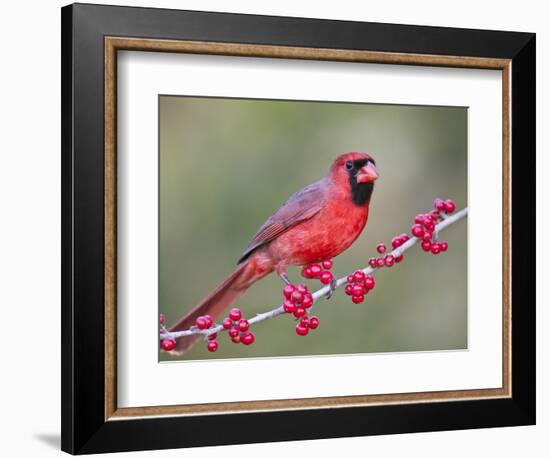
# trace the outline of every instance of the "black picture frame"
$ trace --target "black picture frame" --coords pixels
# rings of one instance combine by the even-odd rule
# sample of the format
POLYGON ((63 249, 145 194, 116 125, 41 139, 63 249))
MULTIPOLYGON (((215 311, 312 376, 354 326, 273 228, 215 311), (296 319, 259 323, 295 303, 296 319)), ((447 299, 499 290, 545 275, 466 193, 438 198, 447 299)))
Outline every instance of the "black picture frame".
POLYGON ((535 34, 525 33, 249 15, 79 4, 62 7, 62 382, 62 450, 74 454, 341 437, 535 424, 535 257, 523 255, 523 247, 532 245, 535 235, 535 34), (105 420, 104 227, 104 40, 106 36, 130 37, 373 51, 403 53, 511 59, 512 218, 512 336, 512 394, 510 398, 382 405, 328 409, 293 410, 232 414, 161 417, 105 420))

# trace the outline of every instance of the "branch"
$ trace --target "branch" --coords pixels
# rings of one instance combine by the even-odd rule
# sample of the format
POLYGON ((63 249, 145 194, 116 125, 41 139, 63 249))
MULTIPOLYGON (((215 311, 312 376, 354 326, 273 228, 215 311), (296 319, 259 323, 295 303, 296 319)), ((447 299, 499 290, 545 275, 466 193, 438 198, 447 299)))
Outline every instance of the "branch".
MULTIPOLYGON (((227 330, 220 324, 215 324, 207 329, 200 329, 194 326, 187 330, 172 332, 163 329, 160 334, 160 339, 171 339, 175 340, 183 337, 201 334, 207 337, 212 334, 221 332, 227 330)), ((466 217, 469 209, 465 208, 450 215, 442 214, 443 220, 435 226, 434 235, 437 238, 437 234, 451 225, 466 217)), ((247 320, 251 326, 266 320, 274 318, 280 315, 286 314, 282 305, 257 315, 247 320)), ((396 258, 417 244, 421 239, 413 236, 400 246, 389 253, 396 258)), ((326 296, 330 291, 330 286, 327 285, 312 293, 314 303, 320 298, 326 296)), ((338 288, 347 283, 347 275, 336 280, 335 287, 338 288)), ((380 269, 379 267, 374 268, 369 266, 362 269, 365 274, 369 275, 380 269)))

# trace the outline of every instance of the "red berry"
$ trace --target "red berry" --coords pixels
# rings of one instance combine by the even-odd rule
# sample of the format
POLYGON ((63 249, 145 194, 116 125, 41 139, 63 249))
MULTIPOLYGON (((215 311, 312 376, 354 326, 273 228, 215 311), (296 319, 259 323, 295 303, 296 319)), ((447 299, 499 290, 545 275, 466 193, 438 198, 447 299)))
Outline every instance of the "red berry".
POLYGON ((388 267, 390 267, 394 265, 395 259, 393 255, 389 254, 387 254, 384 259, 385 261, 385 265, 388 267))
POLYGON ((249 332, 246 332, 240 336, 241 338, 241 342, 245 345, 250 345, 255 341, 255 337, 253 333, 249 332))
POLYGON ((439 198, 436 198, 434 201, 434 208, 438 211, 445 211, 445 205, 444 201, 439 198))
POLYGON ((441 249, 439 243, 435 242, 436 243, 432 243, 431 250, 432 254, 436 255, 440 253, 441 251, 441 249))
POLYGON ((303 297, 303 294, 299 291, 296 289, 291 295, 290 300, 296 303, 301 301, 303 297))
POLYGON ((232 327, 232 328, 228 330, 228 334, 232 337, 239 335, 239 331, 236 327, 232 327))
POLYGON ((314 330, 315 329, 319 326, 319 321, 318 317, 314 316, 309 319, 309 328, 314 330))
POLYGON ((238 308, 232 308, 229 313, 229 318, 234 321, 238 321, 242 317, 242 313, 240 309, 238 308))
POLYGON ((293 314, 294 314, 295 317, 299 318, 305 315, 306 315, 306 309, 303 307, 297 307, 293 314))
POLYGON ((316 278, 317 277, 321 274, 322 270, 321 266, 318 264, 312 264, 310 267, 312 275, 312 278, 316 278))
POLYGON ((355 272, 354 271, 353 277, 355 282, 360 282, 364 281, 365 277, 365 273, 363 271, 359 270, 355 272))
POLYGON ((402 245, 403 241, 402 240, 399 236, 397 236, 393 238, 391 244, 392 244, 392 248, 397 248, 402 245))
POLYGON ((431 250, 431 245, 432 245, 430 241, 423 241, 421 245, 422 249, 423 250, 427 252, 431 250))
POLYGON ((306 266, 302 268, 301 275, 305 278, 313 278, 313 274, 310 266, 306 266))
POLYGON ((174 349, 176 344, 174 340, 169 338, 165 339, 164 338, 161 342, 161 346, 163 350, 168 351, 170 351, 174 349))
POLYGON ((429 231, 433 232, 435 228, 435 224, 431 221, 427 220, 429 221, 425 221, 424 226, 427 231, 429 231))
POLYGON ((226 329, 230 329, 232 325, 232 321, 231 319, 227 317, 228 318, 223 319, 222 324, 223 328, 226 329))
POLYGON ((305 316, 301 318, 299 322, 301 326, 309 327, 309 318, 306 316, 305 316))
POLYGON ((214 321, 211 315, 206 315, 202 317, 207 321, 207 328, 209 328, 213 325, 214 321))
POLYGON ((366 289, 369 290, 373 289, 375 286, 375 281, 374 277, 369 275, 369 276, 366 277, 364 283, 366 289))
POLYGON ((208 340, 215 340, 217 336, 217 333, 213 333, 207 336, 208 340))
POLYGON ((299 284, 297 288, 297 292, 298 291, 303 294, 308 293, 308 287, 304 284, 299 284))
POLYGON ((351 284, 347 284, 345 288, 345 294, 349 296, 351 296, 353 294, 352 289, 353 289, 353 285, 351 284))
POLYGON ((353 295, 352 298, 352 302, 356 304, 362 303, 364 300, 364 295, 353 295))
POLYGON ((304 293, 303 299, 301 305, 302 307, 307 308, 311 307, 313 304, 313 297, 310 293, 306 293, 305 295, 304 293))
POLYGON ((379 243, 376 247, 377 252, 381 254, 385 252, 386 250, 386 245, 382 243, 379 243))
POLYGON ((422 237, 424 233, 424 231, 421 225, 420 224, 416 224, 411 227, 411 232, 413 236, 418 237, 422 237))
POLYGON ((327 259, 327 260, 322 261, 322 265, 324 269, 331 269, 333 266, 333 261, 331 259, 327 259))
POLYGON ((286 299, 283 304, 284 311, 287 313, 294 313, 297 307, 295 303, 288 299, 286 299))
POLYGON ((207 348, 209 352, 213 352, 217 351, 218 347, 218 342, 214 340, 209 342, 208 341, 207 348))
POLYGON ((399 236, 402 242, 403 243, 404 243, 410 239, 409 235, 405 233, 404 233, 399 236))
POLYGON ((379 268, 384 266, 385 264, 385 262, 383 258, 377 258, 377 267, 379 267, 379 268))
POLYGON ((431 231, 425 231, 422 237, 422 240, 425 241, 430 241, 433 235, 433 232, 431 231))
POLYGON ((430 211, 430 214, 435 222, 437 220, 440 218, 440 214, 439 211, 435 210, 431 210, 433 211, 430 211))
POLYGON ((165 315, 161 313, 159 318, 160 324, 164 324, 165 322, 165 315))
POLYGON ((241 341, 241 336, 238 334, 234 336, 231 336, 231 339, 233 343, 240 343, 241 341))
POLYGON ((416 224, 422 224, 424 220, 424 215, 422 214, 418 214, 415 216, 415 220, 414 220, 416 224))
POLYGON ((200 329, 203 330, 208 328, 208 322, 206 318, 202 316, 199 316, 195 321, 196 326, 200 329))
POLYGON ((296 327, 296 333, 301 336, 303 336, 307 335, 309 331, 308 327, 298 324, 296 327))
POLYGON ((445 208, 445 212, 447 213, 451 213, 455 211, 456 207, 455 202, 451 199, 449 199, 444 202, 445 208))
POLYGON ((247 331, 249 327, 249 323, 247 320, 243 319, 241 319, 237 324, 238 329, 242 332, 247 331))
POLYGON ((446 242, 440 242, 440 247, 442 252, 446 252, 448 249, 448 243, 446 242))
POLYGON ((321 283, 326 284, 330 284, 333 279, 333 274, 329 271, 323 271, 320 276, 320 279, 321 283))
POLYGON ((404 255, 402 254, 400 255, 395 258, 395 262, 398 263, 402 262, 402 261, 404 257, 404 255))
POLYGON ((371 257, 368 262, 370 267, 375 268, 376 268, 377 264, 377 258, 373 257, 371 257))
MULTIPOLYGON (((290 298, 292 294, 296 289, 296 287, 292 284, 287 284, 283 290, 283 293, 285 298, 290 299, 290 298)), ((240 314, 239 317, 235 319, 237 320, 240 319, 240 314)))
POLYGON ((352 296, 360 296, 364 294, 364 289, 363 285, 359 283, 355 283, 352 287, 352 296))

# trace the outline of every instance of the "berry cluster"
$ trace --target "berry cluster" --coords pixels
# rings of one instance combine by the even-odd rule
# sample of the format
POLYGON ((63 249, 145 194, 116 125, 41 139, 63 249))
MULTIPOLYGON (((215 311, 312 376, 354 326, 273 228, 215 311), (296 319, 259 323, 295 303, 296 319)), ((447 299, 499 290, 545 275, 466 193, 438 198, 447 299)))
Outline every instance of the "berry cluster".
MULTIPOLYGON (((296 334, 303 336, 307 335, 310 329, 314 330, 319 326, 319 320, 316 316, 308 317, 308 309, 310 309, 313 304, 313 296, 309 292, 307 286, 303 284, 296 286, 292 284, 285 285, 283 292, 284 299, 283 308, 286 313, 293 314, 295 317, 300 319, 296 327, 296 334)), ((332 276, 331 272, 328 273, 332 276)), ((330 265, 332 267, 332 261, 330 265)))
MULTIPOLYGON (((376 247, 376 251, 383 256, 377 257, 371 257, 368 262, 370 267, 373 268, 392 267, 395 263, 399 263, 403 260, 404 256, 402 254, 396 257, 390 253, 386 254, 387 248, 384 243, 379 243, 376 247)), ((392 247, 396 248, 400 246, 408 240, 409 240, 409 236, 407 234, 403 234, 392 239, 392 247)))
POLYGON ((243 318, 241 310, 238 308, 232 308, 227 317, 223 319, 222 324, 223 328, 226 329, 233 343, 242 343, 245 345, 250 345, 255 341, 255 337, 253 333, 249 331, 250 324, 247 320, 243 318))
POLYGON ((351 296, 352 301, 356 304, 362 303, 365 299, 365 295, 375 287, 375 281, 374 277, 370 275, 366 275, 363 271, 357 270, 352 274, 348 275, 347 280, 347 284, 345 288, 345 293, 349 296, 351 296))
POLYGON ((421 239, 421 247, 423 251, 430 252, 435 255, 448 250, 448 243, 444 241, 440 242, 433 239, 436 224, 442 220, 442 214, 449 214, 455 211, 456 205, 452 199, 444 200, 438 198, 434 200, 434 210, 431 211, 425 214, 417 214, 415 218, 415 223, 411 228, 411 232, 413 236, 421 239))
MULTIPOLYGON (((198 329, 203 330, 210 329, 214 324, 213 318, 209 315, 202 316, 196 317, 195 324, 198 329)), ((207 348, 209 352, 213 352, 217 351, 218 347, 218 342, 215 340, 217 336, 216 332, 208 335, 207 340, 208 338, 207 348)))
MULTIPOLYGON (((166 338, 161 341, 161 348, 166 351, 170 351, 174 349, 176 343, 174 339, 170 338, 166 338)), ((159 317, 160 327, 160 333, 164 335, 167 331, 167 330, 164 325, 166 319, 164 314, 161 313, 159 317)))
POLYGON ((302 276, 307 279, 313 279, 318 278, 322 284, 326 285, 331 283, 334 277, 334 276, 330 269, 332 269, 333 265, 332 259, 328 259, 321 262, 321 264, 314 263, 303 267, 301 273, 302 276))
POLYGON ((214 322, 213 318, 209 315, 203 315, 205 316, 200 316, 196 318, 195 323, 196 326, 201 330, 209 329, 213 326, 214 322))

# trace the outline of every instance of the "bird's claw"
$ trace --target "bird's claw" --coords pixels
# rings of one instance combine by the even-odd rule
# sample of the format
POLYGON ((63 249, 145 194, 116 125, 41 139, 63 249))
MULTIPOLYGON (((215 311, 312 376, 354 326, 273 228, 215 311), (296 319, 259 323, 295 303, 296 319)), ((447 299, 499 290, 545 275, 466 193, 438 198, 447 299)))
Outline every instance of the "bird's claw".
POLYGON ((326 294, 325 296, 327 300, 331 298, 333 294, 336 289, 337 280, 334 278, 333 278, 328 286, 329 286, 329 290, 326 294))

